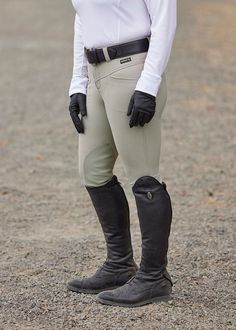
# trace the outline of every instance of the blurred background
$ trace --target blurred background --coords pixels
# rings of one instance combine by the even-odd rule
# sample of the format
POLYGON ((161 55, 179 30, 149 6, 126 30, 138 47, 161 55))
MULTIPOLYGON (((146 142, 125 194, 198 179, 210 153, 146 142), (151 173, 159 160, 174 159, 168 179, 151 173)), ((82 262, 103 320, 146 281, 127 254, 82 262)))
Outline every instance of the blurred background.
MULTIPOLYGON (((72 59, 74 12, 70 1, 54 0, 0 0, 0 208, 0 329, 196 329, 235 329, 234 301, 235 275, 234 261, 236 194, 235 158, 236 144, 235 130, 236 60, 236 0, 182 0, 178 2, 178 28, 171 58, 167 72, 169 96, 167 106, 163 115, 161 174, 172 196, 174 213, 169 252, 169 270, 175 282, 173 300, 168 303, 155 304, 136 309, 112 308, 96 304, 94 296, 73 294, 65 289, 65 283, 76 275, 91 275, 105 258, 105 248, 102 233, 85 189, 80 187, 77 165, 77 134, 72 124, 68 111, 68 91, 72 70, 72 59)), ((140 236, 133 197, 119 159, 115 170, 127 193, 131 205, 132 234, 136 259, 140 261, 140 236)))

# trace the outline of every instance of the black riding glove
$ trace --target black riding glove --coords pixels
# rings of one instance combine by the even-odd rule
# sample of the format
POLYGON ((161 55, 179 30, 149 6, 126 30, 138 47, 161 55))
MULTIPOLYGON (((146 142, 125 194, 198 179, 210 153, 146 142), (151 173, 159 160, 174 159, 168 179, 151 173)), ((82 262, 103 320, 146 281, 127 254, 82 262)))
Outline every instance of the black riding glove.
POLYGON ((143 125, 149 122, 150 122, 154 115, 155 114, 156 100, 155 96, 149 94, 141 91, 135 91, 132 97, 131 98, 128 109, 127 116, 130 116, 130 120, 129 125, 131 127, 140 125, 141 126, 145 126, 143 125))
POLYGON ((77 129, 78 133, 84 133, 83 117, 87 115, 86 100, 86 95, 82 93, 77 93, 72 95, 71 96, 71 101, 69 107, 70 115, 74 124, 75 128, 77 129))

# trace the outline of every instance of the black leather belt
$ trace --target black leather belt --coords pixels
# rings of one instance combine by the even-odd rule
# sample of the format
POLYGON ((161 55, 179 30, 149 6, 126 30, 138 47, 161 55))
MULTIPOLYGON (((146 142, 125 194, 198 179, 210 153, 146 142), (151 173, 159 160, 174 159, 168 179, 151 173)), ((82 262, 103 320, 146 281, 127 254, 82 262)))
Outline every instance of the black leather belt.
POLYGON ((85 53, 87 57, 89 63, 93 64, 97 64, 105 61, 109 61, 113 59, 127 56, 147 51, 149 47, 149 37, 142 39, 129 42, 117 45, 101 48, 88 48, 84 47, 85 53))

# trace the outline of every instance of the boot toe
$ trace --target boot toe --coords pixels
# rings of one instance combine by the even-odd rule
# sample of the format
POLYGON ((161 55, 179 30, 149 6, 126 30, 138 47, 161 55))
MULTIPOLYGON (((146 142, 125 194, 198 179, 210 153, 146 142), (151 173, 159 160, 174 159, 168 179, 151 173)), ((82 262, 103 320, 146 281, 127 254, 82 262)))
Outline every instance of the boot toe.
POLYGON ((97 294, 105 290, 113 289, 117 287, 116 283, 113 281, 113 277, 109 276, 105 277, 95 276, 91 276, 93 277, 77 278, 67 283, 67 288, 71 291, 79 293, 97 294))
POLYGON ((83 291, 83 279, 78 278, 73 280, 72 280, 68 282, 66 286, 68 290, 75 292, 81 292, 82 289, 83 291))
POLYGON ((78 293, 82 293, 95 294, 101 292, 101 283, 99 282, 95 282, 93 278, 77 278, 67 283, 67 288, 71 291, 78 293))
POLYGON ((111 304, 115 301, 114 300, 115 297, 117 301, 117 299, 116 290, 106 290, 108 291, 104 291, 98 294, 96 300, 101 303, 104 304, 111 304))
POLYGON ((116 306, 133 307, 138 303, 139 303, 139 297, 132 293, 127 292, 123 290, 118 290, 121 288, 116 288, 118 289, 108 291, 104 291, 100 293, 97 297, 96 301, 102 304, 116 306))

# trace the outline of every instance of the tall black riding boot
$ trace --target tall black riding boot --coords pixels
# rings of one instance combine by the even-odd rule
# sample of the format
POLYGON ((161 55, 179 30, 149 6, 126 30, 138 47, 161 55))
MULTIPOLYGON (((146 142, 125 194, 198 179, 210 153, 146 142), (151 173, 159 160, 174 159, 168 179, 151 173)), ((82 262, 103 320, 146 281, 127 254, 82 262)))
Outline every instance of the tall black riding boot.
POLYGON ((168 240, 171 226, 172 216, 172 210, 171 201, 164 182, 161 183, 153 177, 149 176, 143 176, 136 181, 133 187, 133 191, 136 201, 142 238, 142 255, 140 268, 136 273, 134 277, 129 280, 126 284, 117 289, 100 293, 97 298, 99 302, 105 304, 131 307, 140 306, 151 302, 168 299, 172 290, 172 281, 166 269, 167 263, 168 240))
POLYGON ((133 253, 131 244, 130 227, 129 206, 124 192, 116 176, 114 176, 109 182, 102 186, 96 187, 86 187, 96 211, 104 234, 107 247, 107 257, 104 263, 96 272, 93 276, 85 278, 77 278, 71 281, 67 284, 67 288, 72 291, 86 293, 98 293, 102 291, 107 290, 121 286, 129 280, 134 275, 137 270, 137 266, 133 259, 133 253))

